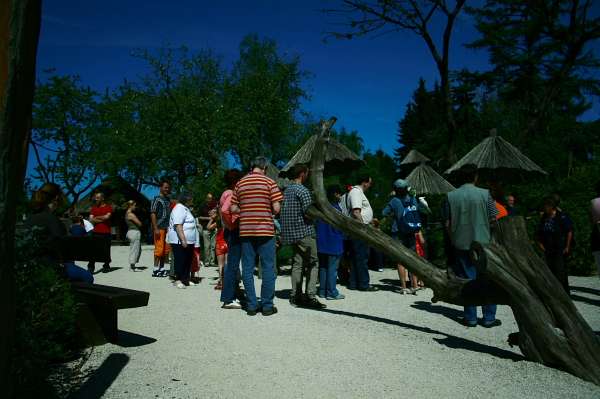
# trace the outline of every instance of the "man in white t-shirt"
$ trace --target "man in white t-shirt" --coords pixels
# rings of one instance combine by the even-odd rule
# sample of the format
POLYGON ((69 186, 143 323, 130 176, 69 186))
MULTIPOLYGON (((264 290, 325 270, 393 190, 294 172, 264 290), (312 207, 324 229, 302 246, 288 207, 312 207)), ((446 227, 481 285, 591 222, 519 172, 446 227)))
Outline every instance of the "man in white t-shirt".
MULTIPOLYGON (((370 176, 364 176, 359 179, 358 184, 351 189, 344 200, 347 208, 351 217, 364 224, 370 224, 373 219, 373 211, 365 193, 369 189, 372 184, 372 180, 370 176)), ((377 291, 376 287, 370 286, 370 279, 368 267, 368 260, 369 248, 364 241, 353 239, 352 244, 354 253, 353 262, 349 277, 348 288, 352 290, 357 289, 360 291, 377 291)))

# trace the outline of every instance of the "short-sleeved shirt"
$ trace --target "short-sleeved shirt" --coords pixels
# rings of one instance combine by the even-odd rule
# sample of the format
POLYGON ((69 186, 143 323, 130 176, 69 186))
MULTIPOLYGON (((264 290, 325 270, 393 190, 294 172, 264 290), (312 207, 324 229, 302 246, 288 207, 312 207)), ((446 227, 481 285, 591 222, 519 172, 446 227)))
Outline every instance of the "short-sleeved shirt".
POLYGON ((539 223, 536 234, 537 240, 543 244, 547 254, 553 254, 560 255, 566 247, 568 233, 573 231, 573 223, 570 217, 565 212, 557 212, 554 217, 544 215, 539 223))
POLYGON ((272 203, 279 202, 284 198, 275 181, 264 175, 259 173, 250 173, 241 179, 236 185, 231 200, 231 205, 237 205, 240 209, 239 227, 240 237, 267 236, 275 236, 272 208, 272 203))
POLYGON ((365 224, 370 224, 373 219, 373 211, 370 204, 361 187, 359 186, 354 186, 347 195, 347 201, 350 206, 350 213, 356 209, 360 209, 362 218, 365 224))
POLYGON ((303 185, 296 183, 292 183, 285 189, 280 217, 281 227, 281 243, 288 244, 297 242, 308 236, 315 237, 314 225, 304 216, 307 210, 313 202, 309 190, 303 185))
POLYGON ((182 225, 184 234, 187 244, 195 244, 197 237, 196 221, 191 211, 187 207, 182 204, 178 203, 173 209, 170 214, 170 218, 169 227, 167 233, 167 242, 170 244, 181 244, 179 237, 175 229, 175 225, 182 225))
MULTIPOLYGON (((108 205, 104 205, 99 207, 93 206, 90 211, 90 215, 94 217, 104 216, 105 215, 113 212, 112 206, 108 205)), ((96 233, 107 234, 111 234, 111 227, 110 218, 102 222, 94 224, 94 228, 93 232, 96 233)))
POLYGON ((157 224, 158 229, 167 229, 169 226, 169 221, 171 209, 170 198, 159 195, 154 198, 152 202, 150 212, 156 214, 157 224))

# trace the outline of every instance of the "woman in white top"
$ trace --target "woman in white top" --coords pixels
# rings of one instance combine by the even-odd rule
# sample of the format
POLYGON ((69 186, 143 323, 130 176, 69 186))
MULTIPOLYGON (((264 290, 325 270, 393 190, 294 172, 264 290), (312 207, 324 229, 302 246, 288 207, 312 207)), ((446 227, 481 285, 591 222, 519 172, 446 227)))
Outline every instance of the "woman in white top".
POLYGON ((191 195, 183 192, 179 197, 179 203, 171 210, 169 226, 167 233, 167 241, 171 246, 174 258, 175 268, 175 279, 174 283, 177 288, 184 288, 187 286, 196 284, 190 281, 191 266, 194 253, 194 246, 197 239, 197 231, 195 219, 189 208, 192 205, 193 199, 191 195))

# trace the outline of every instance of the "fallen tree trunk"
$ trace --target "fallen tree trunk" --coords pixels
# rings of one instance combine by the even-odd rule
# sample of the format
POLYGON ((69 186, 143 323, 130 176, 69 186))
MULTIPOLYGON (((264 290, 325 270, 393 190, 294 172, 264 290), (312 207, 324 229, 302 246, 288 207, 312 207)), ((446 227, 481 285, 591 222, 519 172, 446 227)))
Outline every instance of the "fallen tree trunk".
POLYGON ((524 219, 519 217, 503 218, 493 230, 493 242, 488 245, 473 244, 471 254, 477 265, 479 277, 475 280, 461 279, 446 271, 441 270, 380 231, 342 215, 328 203, 323 184, 324 163, 329 131, 335 121, 333 117, 330 121, 322 123, 320 136, 313 153, 311 163, 311 181, 315 196, 315 204, 308 210, 308 217, 321 219, 352 237, 362 240, 372 247, 382 252, 395 261, 402 263, 406 268, 420 277, 434 292, 433 302, 442 301, 457 305, 505 304, 511 307, 519 328, 519 333, 510 337, 510 342, 518 344, 524 356, 529 360, 567 371, 580 378, 600 385, 600 341, 586 322, 560 284, 534 250, 527 235, 524 219))

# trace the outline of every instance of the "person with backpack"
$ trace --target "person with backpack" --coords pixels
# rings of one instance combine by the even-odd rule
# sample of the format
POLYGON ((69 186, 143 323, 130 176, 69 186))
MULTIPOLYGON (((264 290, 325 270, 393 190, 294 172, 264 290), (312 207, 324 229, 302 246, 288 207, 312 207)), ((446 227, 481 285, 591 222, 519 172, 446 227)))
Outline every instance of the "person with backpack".
MULTIPOLYGON (((397 179, 393 184, 395 194, 383 210, 383 216, 392 218, 392 236, 403 244, 407 248, 416 252, 416 244, 417 236, 423 245, 424 243, 423 235, 421 233, 422 224, 419 212, 419 208, 416 197, 409 195, 409 185, 407 181, 402 179, 397 179)), ((411 294, 416 295, 418 288, 418 281, 417 276, 411 273, 410 280, 412 285, 409 290, 406 285, 407 272, 403 265, 398 263, 398 273, 401 284, 400 294, 411 294)))
POLYGON ((568 294, 570 294, 568 281, 567 264, 568 257, 572 252, 574 232, 572 219, 564 212, 558 208, 556 200, 552 197, 548 197, 544 200, 543 207, 544 212, 537 229, 536 240, 545 257, 546 263, 568 294))

